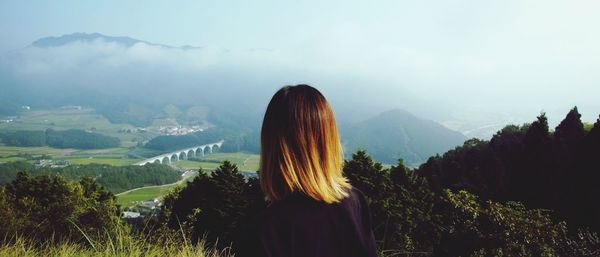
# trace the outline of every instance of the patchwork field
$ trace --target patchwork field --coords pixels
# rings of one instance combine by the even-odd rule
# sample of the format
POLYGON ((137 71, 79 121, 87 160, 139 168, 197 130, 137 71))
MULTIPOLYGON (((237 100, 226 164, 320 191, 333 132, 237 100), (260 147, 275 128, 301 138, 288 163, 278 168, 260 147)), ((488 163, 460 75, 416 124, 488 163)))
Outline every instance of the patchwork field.
POLYGON ((44 130, 50 128, 55 130, 82 129, 92 131, 111 136, 118 137, 121 141, 123 147, 131 147, 136 145, 136 142, 146 140, 155 136, 150 133, 137 132, 136 127, 130 124, 114 124, 109 121, 103 116, 98 114, 91 108, 58 108, 60 109, 42 110, 34 110, 24 111, 10 123, 0 123, 0 131, 29 130, 44 130))
POLYGON ((140 160, 141 159, 130 158, 128 155, 128 149, 123 147, 97 150, 60 149, 48 147, 22 147, 6 146, 0 145, 0 163, 15 161, 27 161, 33 163, 35 158, 40 158, 40 156, 46 156, 41 158, 45 159, 66 160, 73 164, 87 164, 92 163, 107 164, 119 166, 126 165, 130 165, 140 160))
MULTIPOLYGON (((22 147, 8 146, 0 144, 0 163, 19 161, 25 161, 33 163, 38 159, 66 160, 71 164, 89 164, 93 163, 120 166, 132 165, 142 159, 161 154, 161 152, 136 146, 158 135, 152 129, 148 130, 137 128, 129 124, 113 124, 90 108, 69 107, 50 110, 34 110, 24 111, 10 123, 0 123, 0 131, 35 130, 43 130, 51 128, 55 130, 82 129, 119 138, 122 146, 114 148, 91 150, 67 149, 60 149, 49 147, 22 147)), ((221 153, 217 152, 198 159, 173 162, 173 166, 182 169, 195 171, 201 167, 208 172, 214 170, 226 160, 230 161, 238 166, 241 171, 254 171, 258 170, 259 155, 248 153, 221 153)), ((161 197, 180 184, 171 184, 167 185, 147 187, 134 190, 118 196, 118 202, 124 207, 130 207, 139 202, 161 197)), ((165 119, 155 121, 155 126, 174 124, 172 120, 165 119)), ((202 117, 204 110, 198 109, 198 115, 202 117)), ((188 181, 194 177, 188 175, 183 180, 188 181)))

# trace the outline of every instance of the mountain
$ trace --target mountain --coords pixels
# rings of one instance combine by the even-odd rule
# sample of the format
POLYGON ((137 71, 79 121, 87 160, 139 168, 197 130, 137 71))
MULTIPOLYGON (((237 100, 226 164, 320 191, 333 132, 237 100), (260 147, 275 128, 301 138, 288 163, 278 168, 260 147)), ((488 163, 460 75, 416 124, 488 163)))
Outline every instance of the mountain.
POLYGON ((427 114, 431 105, 411 95, 387 90, 383 81, 381 86, 366 90, 364 85, 376 83, 372 77, 345 73, 332 73, 325 69, 315 68, 307 71, 303 64, 293 62, 296 53, 286 53, 282 50, 264 51, 253 48, 227 49, 217 46, 192 47, 188 46, 175 47, 124 36, 113 36, 97 33, 74 33, 66 35, 41 38, 20 49, 0 55, 0 115, 17 116, 21 106, 29 106, 33 109, 45 109, 71 105, 91 107, 114 123, 128 123, 143 127, 151 125, 153 119, 165 117, 164 109, 172 105, 183 111, 196 107, 207 108, 216 113, 209 114, 210 117, 218 117, 222 125, 228 127, 231 122, 246 125, 259 122, 272 94, 283 85, 305 83, 315 86, 328 97, 334 108, 339 122, 355 123, 391 108, 409 106, 414 113, 438 120, 427 114), (389 104, 391 96, 401 105, 389 104))
POLYGON ((91 43, 97 41, 101 41, 104 43, 114 43, 122 45, 126 47, 130 47, 136 44, 141 43, 152 46, 155 46, 172 49, 173 48, 177 48, 185 50, 200 48, 196 47, 186 45, 186 46, 177 47, 166 45, 153 43, 128 37, 120 36, 109 36, 98 33, 71 33, 73 34, 68 34, 57 37, 47 37, 41 38, 33 42, 30 46, 41 48, 57 47, 66 45, 74 42, 91 43))
POLYGON ((464 135, 460 133, 449 129, 433 121, 421 119, 406 111, 398 109, 394 109, 380 114, 376 116, 355 124, 348 126, 342 128, 342 140, 346 153, 350 154, 354 152, 358 149, 364 149, 377 160, 390 164, 396 164, 399 158, 403 158, 407 165, 415 166, 426 161, 429 157, 446 151, 462 144, 467 139, 464 135))
MULTIPOLYGON (((267 97, 271 89, 262 89, 258 85, 266 84, 278 85, 263 80, 255 82, 246 76, 258 76, 256 72, 246 72, 220 60, 230 58, 226 50, 216 47, 197 47, 186 45, 178 47, 155 43, 125 36, 111 36, 98 33, 74 33, 66 35, 43 37, 22 48, 9 53, 0 54, 0 115, 12 116, 17 115, 23 105, 27 105, 34 109, 56 108, 67 105, 78 105, 93 108, 114 123, 130 123, 137 126, 149 126, 154 118, 164 116, 163 108, 174 105, 184 111, 199 106, 205 108, 219 106, 219 112, 236 114, 245 111, 241 116, 246 117, 262 110, 263 100, 259 96, 267 97), (224 102, 231 102, 236 104, 223 105, 224 102), (260 99, 255 101, 250 101, 246 99, 260 99)), ((236 117, 228 120, 241 120, 236 117)))

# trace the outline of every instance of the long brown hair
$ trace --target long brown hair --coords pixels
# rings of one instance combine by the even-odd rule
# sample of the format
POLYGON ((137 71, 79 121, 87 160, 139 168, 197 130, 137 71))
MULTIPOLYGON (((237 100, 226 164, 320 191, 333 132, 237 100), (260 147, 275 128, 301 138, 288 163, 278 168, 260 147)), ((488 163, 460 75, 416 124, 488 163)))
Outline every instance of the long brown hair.
POLYGON ((351 186, 342 173, 343 160, 341 143, 333 111, 326 99, 317 89, 307 85, 285 86, 275 93, 268 106, 263 121, 261 135, 260 180, 262 189, 269 201, 275 202, 294 192, 300 192, 316 200, 330 203, 337 202, 346 197, 351 186))

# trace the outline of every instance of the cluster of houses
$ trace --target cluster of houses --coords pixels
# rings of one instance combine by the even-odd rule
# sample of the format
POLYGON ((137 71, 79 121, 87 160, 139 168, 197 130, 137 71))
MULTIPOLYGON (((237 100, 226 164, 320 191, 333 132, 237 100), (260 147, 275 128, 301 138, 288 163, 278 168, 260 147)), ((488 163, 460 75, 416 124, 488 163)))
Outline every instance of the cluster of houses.
POLYGON ((148 131, 144 128, 122 128, 117 131, 120 133, 144 133, 148 131))
POLYGON ((170 135, 183 135, 200 131, 204 131, 202 127, 198 125, 190 126, 185 126, 179 125, 177 126, 163 126, 159 127, 159 131, 161 134, 170 135))
POLYGON ((66 160, 59 160, 55 161, 50 159, 38 159, 40 160, 36 160, 34 164, 36 168, 46 167, 55 168, 61 168, 66 167, 70 165, 70 162, 66 160))
POLYGON ((126 219, 131 219, 140 218, 155 213, 160 210, 161 205, 162 207, 162 202, 157 198, 150 200, 141 202, 136 205, 135 211, 131 210, 132 209, 127 210, 122 213, 122 217, 126 219))

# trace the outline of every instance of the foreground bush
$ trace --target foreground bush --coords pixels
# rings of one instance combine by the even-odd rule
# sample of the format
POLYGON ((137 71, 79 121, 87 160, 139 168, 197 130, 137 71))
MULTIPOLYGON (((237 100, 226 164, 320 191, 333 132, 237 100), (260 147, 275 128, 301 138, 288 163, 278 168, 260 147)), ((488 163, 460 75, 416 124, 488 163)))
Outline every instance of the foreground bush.
POLYGON ((165 222, 167 226, 173 229, 178 229, 181 225, 191 230, 192 240, 202 237, 211 243, 218 242, 223 245, 231 244, 238 228, 246 222, 246 218, 254 215, 262 206, 256 206, 264 203, 257 179, 253 177, 246 181, 236 165, 226 160, 222 165, 210 174, 200 169, 199 174, 193 181, 187 183, 185 187, 175 190, 165 197, 162 213, 164 216, 161 222, 165 222))
POLYGON ((68 240, 79 241, 83 239, 83 233, 90 235, 96 235, 105 233, 111 224, 119 222, 119 213, 114 195, 105 190, 90 178, 84 178, 78 181, 68 181, 62 176, 41 175, 32 177, 21 171, 14 180, 4 188, 0 188, 0 242, 21 236, 33 239, 39 242, 68 240))
POLYGON ((396 166, 386 169, 379 163, 375 162, 363 151, 358 151, 344 164, 344 172, 353 185, 364 193, 371 209, 375 236, 379 246, 385 256, 509 256, 600 256, 600 241, 597 234, 590 230, 568 227, 566 222, 557 219, 551 210, 528 208, 520 202, 500 202, 482 199, 476 195, 463 190, 433 190, 425 177, 405 166, 401 159, 396 166))
MULTIPOLYGON (((229 247, 234 243, 237 230, 265 206, 257 178, 245 179, 234 164, 226 162, 211 174, 201 171, 198 177, 165 197, 162 213, 139 220, 129 225, 120 220, 113 196, 90 179, 68 182, 63 177, 43 175, 32 177, 21 172, 15 180, 4 188, 0 186, 0 256, 230 256, 229 247)), ((397 165, 386 169, 363 151, 359 151, 344 163, 344 171, 353 185, 365 194, 371 210, 375 236, 382 256, 438 256, 443 257, 464 256, 600 256, 600 237, 592 230, 569 227, 549 210, 530 208, 519 202, 486 200, 464 190, 432 190, 427 179, 399 161, 397 165)))

